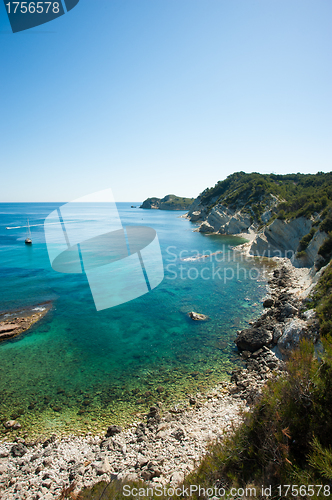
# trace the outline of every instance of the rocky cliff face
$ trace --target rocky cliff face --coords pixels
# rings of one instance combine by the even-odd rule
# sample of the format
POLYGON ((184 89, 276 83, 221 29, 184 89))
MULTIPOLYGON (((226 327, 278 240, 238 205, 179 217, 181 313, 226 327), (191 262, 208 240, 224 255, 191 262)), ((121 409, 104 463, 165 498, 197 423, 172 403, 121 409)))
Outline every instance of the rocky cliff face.
MULTIPOLYGON (((260 217, 260 226, 248 207, 245 212, 240 208, 231 208, 219 203, 210 208, 202 204, 200 196, 192 204, 187 215, 191 221, 197 224, 196 231, 204 233, 213 233, 229 235, 250 235, 250 242, 244 245, 247 252, 251 255, 271 257, 288 257, 295 267, 310 267, 315 266, 319 268, 323 259, 318 255, 318 250, 328 237, 326 233, 318 230, 313 237, 305 251, 300 257, 298 253, 300 240, 309 233, 314 223, 314 218, 299 217, 288 221, 276 219, 269 223, 273 215, 273 209, 281 202, 273 194, 266 204, 265 210, 260 217)), ((212 199, 211 204, 216 201, 212 199)))
MULTIPOLYGON (((199 196, 190 207, 187 216, 192 222, 200 222, 200 226, 196 229, 200 232, 226 234, 232 234, 249 233, 257 230, 258 224, 255 220, 255 213, 249 209, 244 210, 241 206, 231 208, 221 203, 214 205, 210 210, 208 206, 203 204, 199 196)), ((269 199, 266 203, 265 209, 261 216, 262 223, 267 223, 272 216, 272 209, 279 204, 278 198, 271 194, 269 199)), ((209 204, 213 205, 216 200, 211 199, 209 204)))
POLYGON ((286 257, 292 257, 297 250, 300 241, 310 230, 312 226, 312 221, 302 217, 288 222, 277 219, 273 221, 270 225, 266 226, 261 230, 257 234, 251 245, 249 253, 253 255, 260 255, 286 257))
POLYGON ((266 226, 259 231, 250 245, 249 254, 261 256, 269 256, 285 257, 289 258, 295 267, 311 267, 315 265, 319 267, 321 259, 317 251, 328 237, 325 232, 317 231, 308 246, 303 256, 299 257, 297 253, 301 239, 308 234, 313 225, 313 220, 301 217, 288 221, 284 221, 277 219, 273 221, 270 225, 266 226))

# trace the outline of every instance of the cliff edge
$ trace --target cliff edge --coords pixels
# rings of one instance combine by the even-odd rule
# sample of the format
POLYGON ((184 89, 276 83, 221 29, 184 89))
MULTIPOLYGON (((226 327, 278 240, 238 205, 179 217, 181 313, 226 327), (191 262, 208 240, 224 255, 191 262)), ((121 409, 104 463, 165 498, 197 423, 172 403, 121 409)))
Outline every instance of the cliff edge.
POLYGON ((276 175, 238 172, 217 183, 214 187, 205 189, 194 201, 190 207, 187 218, 197 225, 196 232, 211 233, 245 236, 250 241, 240 247, 251 255, 271 257, 288 257, 295 267, 312 267, 314 273, 328 262, 332 255, 332 173, 276 175))

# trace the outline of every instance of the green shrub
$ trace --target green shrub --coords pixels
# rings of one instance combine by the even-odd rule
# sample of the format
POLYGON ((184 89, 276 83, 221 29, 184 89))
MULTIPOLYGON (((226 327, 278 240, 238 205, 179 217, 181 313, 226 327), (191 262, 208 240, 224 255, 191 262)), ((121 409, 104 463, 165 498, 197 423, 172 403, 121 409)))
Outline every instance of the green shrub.
POLYGON ((322 221, 320 225, 320 229, 321 231, 325 231, 327 233, 331 231, 332 231, 332 209, 330 208, 330 209, 325 211, 322 213, 326 216, 325 217, 323 221, 322 221), (324 213, 325 212, 325 215, 324 213))
MULTIPOLYGON (((214 187, 205 189, 200 195, 202 203, 211 209, 216 203, 221 203, 227 206, 245 210, 249 207, 256 208, 260 216, 271 201, 271 194, 283 200, 277 208, 277 214, 281 220, 303 216, 308 217, 321 212, 327 214, 332 212, 332 173, 302 174, 295 174, 281 175, 237 172, 217 183, 214 187)), ((332 217, 330 223, 326 222, 327 229, 332 222, 332 217)))
POLYGON ((328 235, 329 236, 327 240, 321 245, 318 251, 318 254, 322 256, 325 260, 327 263, 330 259, 332 254, 332 232, 329 232, 328 235))
POLYGON ((314 228, 312 228, 309 233, 302 238, 299 243, 298 252, 301 252, 307 248, 309 244, 317 230, 314 228))
POLYGON ((305 250, 300 250, 302 251, 298 251, 296 254, 296 257, 299 259, 306 257, 306 255, 307 255, 305 250))

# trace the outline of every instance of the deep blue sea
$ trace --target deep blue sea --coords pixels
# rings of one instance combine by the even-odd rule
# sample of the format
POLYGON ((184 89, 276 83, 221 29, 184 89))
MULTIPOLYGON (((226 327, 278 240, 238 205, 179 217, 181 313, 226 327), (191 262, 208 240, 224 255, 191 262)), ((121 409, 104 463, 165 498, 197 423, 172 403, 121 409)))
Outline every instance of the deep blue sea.
POLYGON ((7 314, 20 310, 30 310, 48 301, 52 302, 52 308, 44 318, 24 334, 12 340, 0 343, 0 418, 18 418, 22 425, 22 432, 48 433, 54 431, 85 433, 88 429, 96 433, 110 424, 129 421, 155 403, 160 401, 165 407, 185 398, 190 394, 205 390, 227 376, 239 360, 234 344, 235 332, 262 311, 261 301, 266 292, 265 281, 255 273, 244 275, 252 269, 253 262, 242 262, 239 275, 238 264, 228 257, 230 247, 243 242, 240 238, 225 236, 207 236, 193 231, 196 225, 181 217, 185 212, 138 209, 139 202, 117 204, 123 225, 140 224, 154 228, 157 232, 162 250, 165 273, 164 281, 151 292, 125 304, 97 312, 85 274, 59 274, 51 268, 46 247, 43 224, 46 217, 63 203, 0 203, 0 321, 7 314), (25 226, 28 218, 30 222, 33 243, 30 247, 24 244, 26 228, 6 230, 6 227, 25 226), (209 316, 207 321, 194 321, 187 316, 192 310, 209 316), (205 254, 220 252, 209 258, 194 260, 182 260, 198 254, 205 254))

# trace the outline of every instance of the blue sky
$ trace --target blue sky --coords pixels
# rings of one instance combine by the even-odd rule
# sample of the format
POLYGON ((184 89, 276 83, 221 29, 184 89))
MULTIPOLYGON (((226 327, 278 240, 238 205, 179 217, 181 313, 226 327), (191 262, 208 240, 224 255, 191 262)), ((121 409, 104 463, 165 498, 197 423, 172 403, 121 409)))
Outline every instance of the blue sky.
POLYGON ((100 189, 112 188, 116 201, 140 201, 149 196, 162 196, 173 193, 183 196, 197 196, 200 191, 237 170, 280 173, 330 171, 332 155, 331 126, 332 108, 331 103, 332 4, 329 0, 81 0, 73 10, 54 21, 24 32, 12 34, 3 3, 0 4, 0 162, 1 168, 0 201, 68 201, 100 189))

